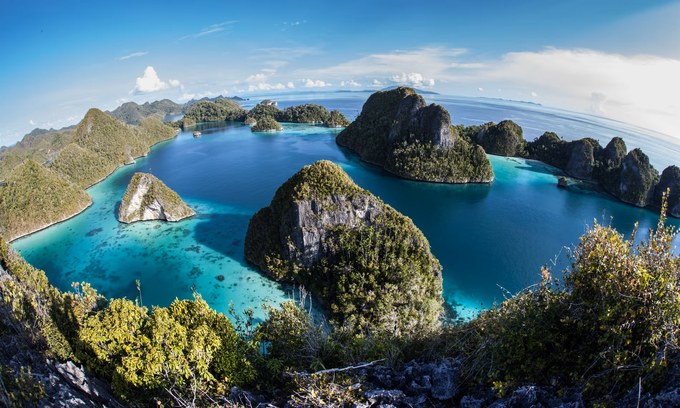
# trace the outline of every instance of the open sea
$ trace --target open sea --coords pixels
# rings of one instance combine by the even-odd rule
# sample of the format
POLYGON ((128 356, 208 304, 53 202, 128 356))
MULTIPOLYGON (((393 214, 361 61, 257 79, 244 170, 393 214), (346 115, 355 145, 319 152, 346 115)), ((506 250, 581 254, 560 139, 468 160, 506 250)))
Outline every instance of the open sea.
MULTIPOLYGON (((136 280, 141 282, 141 302, 146 306, 168 306, 175 298, 184 299, 197 292, 216 310, 227 313, 231 301, 238 312, 252 306, 257 320, 264 317, 262 303, 275 305, 290 297, 295 288, 272 281, 245 263, 243 242, 251 215, 270 203, 277 188, 303 166, 325 158, 342 166, 355 182, 413 220, 429 240, 433 253, 443 265, 444 298, 464 319, 539 281, 541 265, 548 264, 557 278, 569 264, 567 254, 595 219, 610 224, 627 236, 639 221, 638 239, 645 239, 647 229, 656 226, 659 211, 629 206, 587 184, 566 189, 556 187, 561 171, 541 163, 489 155, 497 179, 490 185, 442 185, 402 180, 360 160, 353 153, 336 145, 334 138, 340 130, 315 125, 285 124, 283 133, 255 133, 240 123, 199 124, 202 137, 194 138, 191 132, 181 132, 177 138, 155 145, 148 156, 117 170, 109 178, 87 190, 95 203, 81 215, 11 243, 29 263, 45 271, 51 283, 62 290, 70 290, 72 282, 88 282, 106 297, 139 298, 136 280), (117 221, 118 208, 128 183, 135 172, 150 172, 176 191, 198 215, 174 224, 157 221, 122 224, 117 221)), ((523 127, 525 139, 531 140, 550 130, 567 140, 591 137, 599 140, 604 147, 614 135, 623 138, 629 150, 640 146, 660 173, 667 165, 680 164, 680 147, 666 136, 620 122, 523 103, 486 99, 426 95, 425 100, 443 105, 450 112, 453 122, 468 125, 511 119, 523 127)), ((317 93, 268 97, 279 102, 279 108, 306 103, 318 103, 330 110, 337 109, 353 120, 359 113, 369 93, 317 93)), ((263 97, 243 102, 244 108, 252 108, 263 97)), ((669 223, 678 226, 680 220, 670 219, 669 223)))

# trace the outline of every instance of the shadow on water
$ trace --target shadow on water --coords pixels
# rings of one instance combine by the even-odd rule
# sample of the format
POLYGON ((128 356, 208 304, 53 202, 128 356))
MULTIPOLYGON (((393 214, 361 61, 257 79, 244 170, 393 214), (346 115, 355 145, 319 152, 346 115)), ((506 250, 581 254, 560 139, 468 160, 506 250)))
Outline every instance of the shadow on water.
POLYGON ((113 215, 118 219, 119 210, 122 203, 120 200, 116 202, 113 207, 113 215))
POLYGON ((250 216, 242 214, 200 214, 195 217, 204 221, 197 223, 194 229, 194 237, 195 241, 212 249, 237 261, 244 267, 248 266, 245 261, 243 255, 243 243, 249 222, 250 216))

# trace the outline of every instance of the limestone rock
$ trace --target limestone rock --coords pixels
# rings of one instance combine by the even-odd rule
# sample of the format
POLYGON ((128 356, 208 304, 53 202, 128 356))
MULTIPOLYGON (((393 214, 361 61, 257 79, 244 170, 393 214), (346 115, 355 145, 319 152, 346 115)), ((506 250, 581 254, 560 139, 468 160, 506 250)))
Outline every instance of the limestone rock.
POLYGON ((570 176, 587 180, 591 179, 592 174, 595 163, 594 150, 592 145, 585 139, 574 142, 574 143, 570 157, 565 170, 570 176))
POLYGON ((653 203, 656 206, 661 206, 662 198, 663 194, 670 188, 670 194, 667 202, 668 206, 667 213, 674 217, 680 217, 680 168, 674 165, 666 168, 662 173, 658 184, 655 188, 653 203))
POLYGON ((305 286, 322 305, 329 307, 342 303, 343 307, 328 311, 333 318, 342 323, 346 318, 360 316, 364 324, 390 330, 394 334, 437 326, 441 302, 441 266, 431 253, 426 239, 410 220, 355 184, 339 166, 327 161, 319 161, 295 174, 278 189, 270 205, 257 212, 250 221, 244 244, 245 258, 274 279, 294 282, 305 286))
POLYGON ((361 114, 337 136, 336 143, 349 148, 356 152, 363 160, 381 166, 386 170, 401 177, 413 180, 447 183, 463 183, 474 182, 485 183, 493 181, 493 170, 483 149, 470 145, 458 135, 456 128, 451 125, 451 117, 444 107, 435 104, 427 105, 424 99, 411 88, 401 87, 395 89, 372 94, 364 105, 361 114))
POLYGON ((162 182, 151 174, 140 173, 136 173, 129 184, 121 203, 118 218, 120 222, 129 223, 137 221, 153 220, 179 221, 185 218, 195 215, 194 211, 186 205, 176 193, 170 189, 162 182))
POLYGON ((647 156, 639 149, 634 149, 626 155, 623 162, 620 185, 619 189, 620 193, 619 197, 622 201, 633 204, 639 207, 644 207, 652 202, 655 186, 659 180, 658 172, 651 165, 647 156))
POLYGON ((522 128, 511 120, 505 120, 497 124, 486 124, 478 133, 476 138, 478 144, 482 146, 487 153, 505 156, 514 156, 519 155, 524 151, 525 141, 523 138, 523 132, 522 128))

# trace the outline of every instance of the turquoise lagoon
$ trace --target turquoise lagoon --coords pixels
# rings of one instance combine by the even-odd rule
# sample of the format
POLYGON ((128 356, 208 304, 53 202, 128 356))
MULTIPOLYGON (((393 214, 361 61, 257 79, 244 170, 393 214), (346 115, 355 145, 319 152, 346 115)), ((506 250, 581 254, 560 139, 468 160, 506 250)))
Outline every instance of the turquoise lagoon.
MULTIPOLYGON (((69 290, 72 282, 89 282, 106 297, 139 298, 135 280, 140 280, 142 304, 166 306, 176 299, 190 298, 195 290, 216 310, 226 312, 233 301, 237 311, 253 306, 258 319, 263 317, 262 303, 277 304, 290 297, 295 288, 272 281, 248 265, 243 257, 243 242, 250 217, 262 207, 268 205, 278 187, 303 166, 324 158, 340 164, 356 183, 412 219, 429 240, 433 252, 443 265, 444 298, 463 318, 539 281, 541 265, 548 264, 557 278, 568 265, 567 252, 594 221, 610 223, 618 230, 628 235, 637 220, 641 228, 637 239, 644 239, 647 229, 656 226, 658 211, 629 206, 587 184, 562 190, 556 186, 560 171, 538 162, 489 155, 497 179, 491 185, 450 185, 413 182, 396 178, 376 167, 362 162, 353 153, 336 145, 333 138, 340 131, 313 125, 285 124, 283 133, 253 133, 241 123, 199 124, 203 137, 194 139, 189 131, 152 148, 150 155, 116 171, 112 176, 87 190, 95 203, 83 214, 12 243, 32 265, 44 270, 52 283, 63 290, 69 290), (198 215, 177 223, 147 222, 124 225, 117 221, 118 206, 130 178, 136 171, 151 172, 180 194, 198 215)), ((680 148, 660 135, 619 122, 522 103, 481 99, 428 96, 427 100, 447 107, 455 123, 474 124, 511 119, 523 126, 526 139, 530 140, 551 129, 567 140, 589 136, 605 144, 614 136, 624 137, 629 149, 641 146, 659 171, 680 157, 680 148)), ((327 94, 269 96, 279 101, 279 108, 304 103, 316 103, 342 112, 353 120, 369 93, 327 94)), ((257 101, 253 100, 242 103, 249 109, 257 101)))

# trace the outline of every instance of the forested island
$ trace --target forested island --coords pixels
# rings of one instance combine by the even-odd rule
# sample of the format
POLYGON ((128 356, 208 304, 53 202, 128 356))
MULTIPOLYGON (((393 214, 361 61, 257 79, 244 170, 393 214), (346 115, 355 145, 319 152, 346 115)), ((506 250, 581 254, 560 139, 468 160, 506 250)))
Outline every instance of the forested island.
POLYGON ((638 148, 628 151, 625 143, 621 138, 615 137, 603 148, 594 138, 585 138, 567 142, 553 132, 546 132, 541 136, 530 142, 524 139, 521 127, 510 120, 505 120, 496 125, 492 122, 479 126, 459 127, 460 134, 467 140, 484 148, 487 153, 505 156, 512 156, 541 161, 562 170, 573 178, 597 182, 602 188, 622 201, 640 207, 653 206, 661 209, 662 195, 670 188, 668 200, 668 214, 680 218, 680 168, 674 165, 667 167, 661 174, 650 164, 647 155, 638 148))
MULTIPOLYGON (((0 227, 5 238, 11 240, 38 230, 73 216, 88 207, 92 201, 84 190, 108 176, 120 166, 133 162, 135 158, 148 154, 152 145, 177 136, 173 129, 152 117, 146 118, 137 126, 126 125, 97 109, 91 109, 68 137, 68 143, 50 162, 43 166, 30 159, 11 169, 0 191, 0 227)), ((57 132, 51 139, 59 138, 59 143, 64 143, 64 136, 57 132)))
POLYGON ((450 183, 487 183, 493 181, 494 176, 492 167, 482 148, 471 144, 459 137, 457 130, 451 123, 450 115, 443 107, 433 104, 428 106, 422 97, 410 88, 401 87, 391 90, 372 94, 363 106, 361 114, 337 136, 336 143, 354 150, 364 161, 378 165, 390 172, 411 180, 450 183))
POLYGON ((208 101, 198 102, 191 106, 182 119, 171 124, 172 126, 187 128, 199 123, 211 122, 234 121, 243 122, 247 124, 254 124, 261 119, 268 118, 278 122, 324 124, 329 127, 342 127, 350 123, 343 114, 336 110, 330 112, 322 106, 314 104, 308 104, 289 107, 282 110, 278 108, 270 101, 266 100, 259 104, 249 111, 244 109, 238 102, 228 99, 218 99, 212 102, 208 101))
POLYGON ((176 222, 188 217, 195 215, 195 212, 180 198, 178 194, 169 188, 160 180, 151 174, 141 173, 135 173, 128 186, 120 204, 118 218, 120 222, 127 223, 149 220, 162 220, 176 222))
POLYGON ((250 221, 245 241, 245 257, 275 280, 283 280, 303 285, 309 289, 314 297, 324 305, 329 315, 337 324, 351 326, 354 333, 370 328, 398 335, 429 330, 437 326, 442 302, 441 265, 431 254, 428 242, 412 221, 355 184, 340 166, 328 161, 320 161, 303 168, 278 189, 270 205, 257 212, 250 221))

